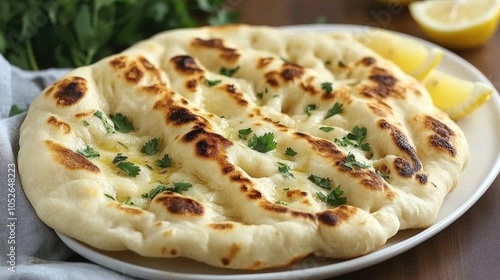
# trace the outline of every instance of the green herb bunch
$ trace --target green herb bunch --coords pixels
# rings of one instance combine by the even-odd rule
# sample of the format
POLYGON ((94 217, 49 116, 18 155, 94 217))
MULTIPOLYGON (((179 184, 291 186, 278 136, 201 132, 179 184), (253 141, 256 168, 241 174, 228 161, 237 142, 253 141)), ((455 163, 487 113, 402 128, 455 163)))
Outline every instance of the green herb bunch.
POLYGON ((71 68, 89 64, 109 55, 121 51, 137 41, 148 38, 156 33, 174 28, 191 27, 208 24, 215 25, 220 25, 234 22, 238 16, 234 2, 232 6, 224 0, 28 0, 24 1, 12 0, 1 0, 0 5, 0 53, 12 64, 25 69, 35 70, 53 67, 67 67, 71 68))

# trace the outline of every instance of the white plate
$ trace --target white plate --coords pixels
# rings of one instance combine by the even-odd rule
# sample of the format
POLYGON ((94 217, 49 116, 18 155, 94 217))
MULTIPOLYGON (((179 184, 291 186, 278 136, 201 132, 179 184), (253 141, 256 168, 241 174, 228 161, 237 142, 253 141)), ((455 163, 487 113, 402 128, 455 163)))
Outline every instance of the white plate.
MULTIPOLYGON (((96 263, 122 273, 138 277, 150 279, 221 279, 257 279, 261 280, 284 279, 320 279, 339 275, 370 266, 388 259, 404 252, 421 243, 441 231, 465 213, 486 191, 497 175, 500 169, 500 98, 496 91, 489 102, 467 118, 460 121, 459 125, 464 131, 471 149, 471 156, 468 166, 464 171, 455 190, 446 197, 435 222, 432 226, 424 230, 408 230, 402 231, 388 241, 384 247, 375 252, 355 259, 339 262, 314 257, 310 257, 286 269, 276 269, 253 272, 237 271, 213 267, 187 259, 175 259, 145 258, 131 252, 108 252, 97 250, 60 234, 61 239, 73 250, 82 256, 96 263)), ((442 71, 470 80, 480 81, 493 85, 484 75, 471 64, 454 54, 445 50, 443 60, 439 67, 442 71)), ((348 25, 304 25, 284 27, 288 30, 295 31, 366 31, 368 27, 348 25)), ((430 45, 436 46, 420 39, 413 38, 430 45)))

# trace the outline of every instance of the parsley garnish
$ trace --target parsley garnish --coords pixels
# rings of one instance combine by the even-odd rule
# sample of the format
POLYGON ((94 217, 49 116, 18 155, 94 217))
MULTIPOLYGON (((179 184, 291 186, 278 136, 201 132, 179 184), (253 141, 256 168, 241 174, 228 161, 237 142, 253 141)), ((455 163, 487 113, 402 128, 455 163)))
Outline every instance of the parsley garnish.
POLYGON ((104 194, 105 196, 113 200, 115 200, 115 199, 112 195, 108 194, 104 194))
POLYGON ((319 129, 325 132, 329 132, 335 129, 332 127, 328 127, 324 126, 326 127, 320 127, 319 129))
POLYGON ((98 117, 103 123, 107 131, 107 133, 115 133, 114 127, 110 125, 107 119, 108 118, 105 118, 102 112, 98 110, 94 113, 94 116, 98 117))
POLYGON ((284 163, 280 162, 278 162, 279 168, 278 166, 278 171, 286 177, 290 177, 294 178, 294 176, 290 171, 290 167, 284 163))
POLYGON ((254 133, 253 137, 248 140, 248 146, 254 150, 264 153, 275 149, 277 145, 277 144, 274 140, 274 134, 272 133, 265 133, 265 134, 261 136, 256 136, 254 133))
POLYGON ((129 176, 132 177, 136 177, 139 173, 141 170, 139 166, 137 166, 131 162, 121 162, 116 166, 122 170, 129 176))
POLYGON ((343 112, 343 104, 338 102, 336 102, 327 112, 325 119, 329 118, 337 114, 339 114, 343 112))
POLYGON ((268 92, 267 86, 264 90, 265 91, 262 91, 256 94, 257 98, 262 99, 265 93, 269 93, 268 92))
POLYGON ((367 133, 367 129, 364 127, 355 126, 352 131, 342 138, 342 140, 337 139, 333 140, 338 144, 344 147, 345 147, 349 145, 356 147, 363 151, 367 151, 371 150, 369 143, 363 143, 364 139, 365 138, 367 133))
POLYGON ((287 205, 287 203, 283 201, 276 201, 275 203, 279 205, 287 205))
POLYGON ((77 150, 77 154, 78 153, 88 158, 92 158, 101 156, 100 155, 99 152, 94 149, 93 147, 89 146, 87 146, 86 149, 82 150, 77 150))
POLYGON ((119 141, 117 141, 117 143, 127 149, 128 149, 128 146, 127 146, 123 143, 119 141))
POLYGON ((160 193, 167 191, 175 192, 180 194, 184 191, 186 191, 193 186, 192 185, 191 183, 183 182, 176 182, 172 184, 175 186, 173 187, 168 187, 164 185, 158 185, 157 187, 150 190, 149 193, 143 193, 141 196, 144 198, 150 198, 151 200, 160 193))
POLYGON ((236 67, 231 69, 223 67, 219 70, 219 72, 221 75, 225 75, 226 76, 231 77, 239 70, 240 66, 238 66, 236 67))
POLYGON ((83 124, 86 128, 87 127, 90 125, 86 120, 83 120, 83 124))
POLYGON ((296 155, 298 153, 294 151, 291 147, 287 147, 286 152, 285 150, 285 155, 288 156, 292 157, 296 155))
POLYGON ((329 205, 336 207, 347 203, 347 198, 345 197, 341 197, 344 192, 340 189, 340 185, 334 189, 327 195, 324 194, 320 192, 317 193, 318 197, 321 201, 323 201, 329 205))
POLYGON ((330 82, 326 82, 321 84, 321 88, 325 91, 326 94, 331 94, 333 90, 332 85, 332 83, 330 82))
POLYGON ((327 190, 331 190, 331 180, 328 178, 324 178, 310 174, 308 177, 309 180, 320 187, 323 188, 327 190))
POLYGON ((313 113, 311 112, 316 109, 316 104, 310 104, 306 106, 305 111, 308 116, 309 116, 313 113))
POLYGON ((206 83, 208 87, 212 87, 220 83, 221 82, 223 81, 221 80, 211 80, 205 79, 206 81, 206 83))
POLYGON ((134 126, 133 126, 132 122, 130 122, 126 116, 120 113, 115 113, 117 114, 111 115, 111 118, 114 124, 114 128, 118 131, 123 133, 127 133, 134 130, 134 126))
POLYGON ((156 161, 156 165, 161 168, 166 168, 171 166, 171 160, 168 154, 164 154, 163 158, 156 161))
POLYGON ((338 66, 341 67, 346 67, 347 66, 344 62, 343 60, 339 60, 338 62, 338 66))
POLYGON ((153 139, 144 144, 142 148, 141 147, 141 152, 146 154, 149 155, 153 155, 157 153, 159 144, 159 138, 153 138, 153 139))
POLYGON ((355 156, 351 153, 350 152, 346 158, 346 162, 343 165, 351 169, 354 169, 354 166, 359 166, 357 167, 361 168, 365 169, 369 167, 369 166, 364 163, 356 161, 356 160, 355 156))
POLYGON ((238 135, 240 139, 247 140, 247 136, 252 133, 252 129, 250 128, 246 128, 248 129, 242 129, 238 130, 238 135))

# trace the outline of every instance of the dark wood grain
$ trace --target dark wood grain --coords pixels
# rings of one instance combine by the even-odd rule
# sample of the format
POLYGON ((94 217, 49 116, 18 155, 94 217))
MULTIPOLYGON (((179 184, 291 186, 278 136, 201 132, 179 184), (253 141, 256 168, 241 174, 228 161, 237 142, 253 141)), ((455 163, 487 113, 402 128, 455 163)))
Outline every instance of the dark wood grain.
MULTIPOLYGON (((500 179, 498 176, 486 193, 470 210, 444 230, 418 246, 400 255, 376 265, 331 279, 341 280, 368 279, 378 279, 382 280, 393 279, 470 279, 479 280, 500 279, 500 179)), ((325 16, 328 23, 358 24, 376 26, 413 35, 425 39, 425 37, 404 6, 390 6, 376 3, 369 0, 319 0, 309 1, 295 0, 283 1, 245 0, 247 1, 234 1, 242 14, 239 22, 251 24, 276 26, 314 23, 318 16, 325 16)), ((488 77, 498 90, 500 90, 500 31, 487 44, 479 48, 466 51, 453 51, 474 65, 488 77)))

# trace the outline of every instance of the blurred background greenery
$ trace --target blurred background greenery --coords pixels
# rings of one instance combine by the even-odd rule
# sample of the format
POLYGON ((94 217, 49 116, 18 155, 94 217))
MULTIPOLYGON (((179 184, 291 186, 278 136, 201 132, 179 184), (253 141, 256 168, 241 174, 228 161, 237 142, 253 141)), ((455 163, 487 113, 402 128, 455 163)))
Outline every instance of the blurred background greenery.
POLYGON ((0 0, 0 53, 12 64, 24 69, 35 70, 57 67, 67 67, 72 68, 92 63, 104 57, 120 51, 140 40, 145 39, 161 31, 183 27, 191 27, 208 24, 217 25, 232 23, 238 18, 239 12, 233 8, 239 1, 215 0, 28 0, 24 1, 12 0, 0 0))

